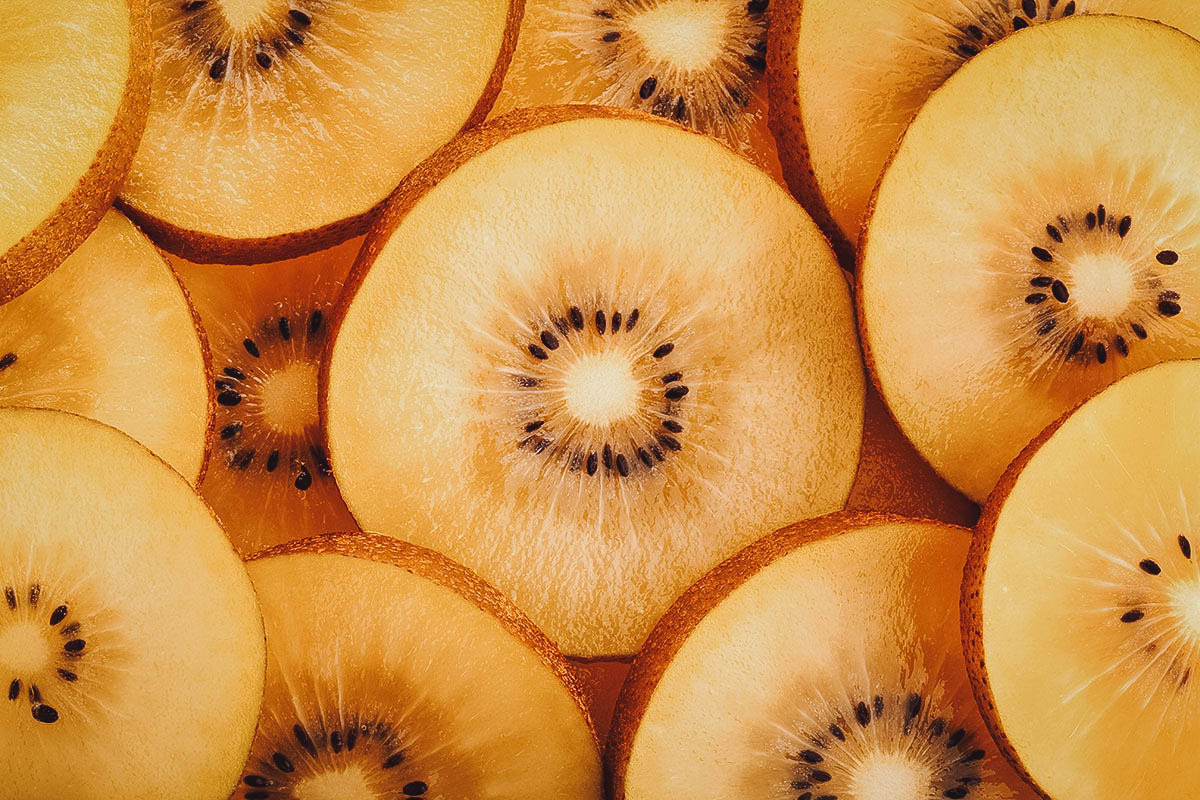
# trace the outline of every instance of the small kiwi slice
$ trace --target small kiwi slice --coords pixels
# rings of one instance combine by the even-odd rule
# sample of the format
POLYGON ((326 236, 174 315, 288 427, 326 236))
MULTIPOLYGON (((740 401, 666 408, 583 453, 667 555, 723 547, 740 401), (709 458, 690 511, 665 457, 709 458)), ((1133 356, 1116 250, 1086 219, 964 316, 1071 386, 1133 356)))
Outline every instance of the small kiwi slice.
POLYGON ((521 15, 522 0, 453 0, 415 5, 397 0, 154 0, 152 6, 156 63, 150 119, 120 200, 128 211, 165 249, 196 261, 242 264, 289 258, 329 247, 365 231, 375 208, 415 165, 461 129, 485 118, 508 65, 521 15))
POLYGON ((4 86, 0 114, 0 304, 29 289, 62 263, 100 223, 127 172, 147 118, 151 76, 149 12, 146 0, 9 0, 4 5, 0 36, 0 86, 4 86))
POLYGON ((263 609, 269 643, 267 689, 259 729, 236 798, 315 800, 428 800, 458 798, 596 800, 600 795, 600 758, 578 689, 561 654, 514 606, 472 573, 436 553, 380 535, 336 534, 295 541, 254 556, 247 565, 263 609))
POLYGON ((798 800, 903 800, 1030 798, 1033 794, 1011 770, 988 735, 973 698, 963 658, 958 619, 958 590, 971 536, 963 529, 888 515, 841 513, 786 528, 751 545, 688 589, 662 619, 635 660, 619 701, 606 756, 606 778, 613 800, 686 800, 697 797, 744 797, 798 800))
POLYGON ((58 270, 20 297, 0 306, 0 405, 47 407, 80 414, 116 427, 150 448, 192 483, 199 481, 204 469, 212 421, 206 346, 183 288, 153 245, 120 213, 112 211, 58 270))
POLYGON ((330 333, 333 307, 361 244, 360 237, 327 250, 283 262, 233 267, 195 264, 170 255, 169 259, 192 297, 210 341, 212 357, 211 377, 216 404, 212 457, 200 490, 221 520, 236 548, 244 555, 292 539, 355 527, 332 474, 318 412, 317 386, 319 369, 330 333))
POLYGON ((60 411, 0 408, 0 754, 0 784, 4 798, 152 799, 221 800, 232 792, 250 746, 262 698, 265 658, 263 625, 248 575, 209 510, 177 473, 127 436, 105 425, 60 411))
POLYGON ((437 154, 403 184, 355 267, 324 377, 323 396, 332 462, 348 506, 362 527, 444 551, 504 590, 569 654, 588 657, 631 655, 676 594, 721 559, 784 521, 842 508, 853 479, 861 433, 864 384, 846 283, 817 227, 778 184, 719 143, 651 116, 599 106, 520 110, 468 134, 437 154))
POLYGON ((937 91, 916 117, 881 182, 861 253, 859 303, 864 345, 882 395, 907 436, 940 474, 975 501, 985 498, 1006 466, 1042 428, 1096 390, 1129 372, 1162 360, 1200 354, 1194 299, 1200 295, 1200 169, 1200 141, 1188 133, 1200 126, 1194 86, 1200 84, 1200 44, 1159 22, 1093 14, 1036 26, 984 50, 937 91))
POLYGON ((788 184, 849 260, 866 216, 872 192, 904 130, 932 92, 965 63, 987 47, 1019 31, 1048 22, 1090 13, 1121 14, 1163 21, 1192 34, 1200 33, 1200 2, 1196 0, 886 0, 776 0, 780 3, 769 41, 771 120, 788 184))

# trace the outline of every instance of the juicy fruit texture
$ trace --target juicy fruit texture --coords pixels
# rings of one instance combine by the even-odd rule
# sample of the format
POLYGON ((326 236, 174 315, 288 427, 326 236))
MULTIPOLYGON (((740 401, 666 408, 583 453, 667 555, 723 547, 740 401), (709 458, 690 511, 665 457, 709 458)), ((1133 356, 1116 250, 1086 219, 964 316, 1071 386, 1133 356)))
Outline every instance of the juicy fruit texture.
POLYGON ((862 425, 863 381, 847 288, 826 243, 801 209, 768 177, 714 141, 640 115, 595 108, 519 111, 460 140, 429 162, 402 187, 380 233, 365 246, 356 294, 349 300, 327 364, 324 399, 332 460, 348 504, 361 526, 443 551, 503 589, 569 654, 590 656, 631 654, 675 595, 722 558, 789 518, 803 518, 842 507, 853 479, 862 425))
POLYGON ((638 656, 623 691, 608 748, 608 780, 613 798, 672 800, 699 797, 843 798, 896 800, 1032 798, 1033 794, 1010 770, 986 731, 972 696, 961 649, 957 610, 958 587, 971 536, 961 529, 878 514, 838 514, 785 529, 749 547, 688 590, 662 620, 638 656))
POLYGON ((505 69, 520 15, 521 1, 469 0, 414 4, 385 0, 152 0, 156 65, 150 118, 121 199, 134 216, 166 248, 194 260, 245 263, 290 257, 335 244, 365 230, 371 211, 414 165, 465 126, 485 116, 505 69))
POLYGON ((1049 796, 1063 800, 1188 796, 1200 780, 1200 766, 1190 757, 1200 740, 1196 676, 1200 635, 1200 569, 1193 546, 1200 538, 1194 526, 1200 501, 1194 477, 1200 466, 1200 422, 1194 410, 1200 397, 1200 362, 1178 362, 1155 366, 1119 381, 1082 406, 1012 467, 986 511, 968 568, 963 608, 972 674, 986 714, 1012 757, 1049 796))
POLYGON ((233 268, 195 264, 171 257, 195 304, 210 341, 216 409, 212 457, 200 491, 217 514, 238 551, 246 555, 287 540, 356 527, 340 496, 329 462, 318 412, 318 373, 330 332, 331 313, 362 240, 355 239, 333 248, 289 261, 233 268))
MULTIPOLYGON (((922 104, 947 78, 986 47, 1018 31, 1051 21, 1089 13, 1119 14, 1163 21, 1193 35, 1200 32, 1200 3, 1195 0, 865 0, 780 0, 779 23, 772 29, 770 87, 772 120, 788 184, 835 240, 851 248, 859 236, 873 190, 899 140, 922 104)), ((1039 151, 1032 152, 1052 166, 1055 162, 1039 151)))
POLYGON ((265 655, 262 621, 249 579, 215 519, 184 480, 145 449, 114 429, 59 411, 0 408, 0 752, 0 781, 6 797, 150 800, 167 796, 189 800, 222 800, 232 791, 251 741, 262 696, 265 655))
POLYGON ((0 404, 51 408, 83 415, 120 429, 148 447, 194 484, 201 478, 212 420, 205 348, 187 298, 175 276, 151 243, 122 215, 111 211, 87 240, 54 273, 31 290, 0 307, 0 404))
POLYGON ((9 0, 3 8, 4 22, 0 29, 0 85, 4 86, 4 102, 0 106, 0 304, 22 293, 55 269, 100 222, 124 178, 146 118, 150 83, 148 12, 145 0, 97 0, 83 4, 70 0, 9 0))
POLYGON ((1194 301, 1200 291, 1200 185, 1191 166, 1200 163, 1200 141, 1190 134, 1200 123, 1194 88, 1200 77, 1200 44, 1156 22, 1093 15, 1037 26, 987 49, 951 78, 918 114, 884 177, 862 251, 860 308, 864 342, 880 391, 906 435, 948 481, 978 502, 989 493, 1004 468, 1041 429, 1090 394, 1123 375, 1159 361, 1199 354, 1194 301))
POLYGON ((596 742, 569 679, 565 661, 542 635, 494 590, 466 570, 433 553, 380 535, 347 534, 302 540, 256 557, 248 567, 263 606, 269 640, 267 692, 260 727, 236 797, 359 800, 462 798, 596 800, 600 795, 600 770, 596 742))

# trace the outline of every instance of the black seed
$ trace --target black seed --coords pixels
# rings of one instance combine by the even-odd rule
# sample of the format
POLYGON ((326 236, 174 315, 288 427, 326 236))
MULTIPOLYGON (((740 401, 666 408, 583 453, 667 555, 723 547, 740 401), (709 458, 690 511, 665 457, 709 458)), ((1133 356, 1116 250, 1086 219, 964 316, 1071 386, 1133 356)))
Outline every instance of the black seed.
POLYGON ((1055 242, 1062 243, 1063 239, 1062 233, 1058 229, 1058 228, 1052 225, 1047 225, 1046 230, 1048 234, 1055 242))
POLYGON ((413 781, 403 786, 403 791, 406 795, 413 796, 419 796, 425 794, 428 790, 428 785, 422 781, 413 781))
POLYGON ((577 330, 583 330, 584 326, 584 320, 581 310, 577 307, 574 306, 569 309, 568 317, 572 326, 577 330))
POLYGON ((650 447, 651 454, 654 456, 657 461, 661 462, 665 460, 665 457, 663 453, 657 446, 652 444, 650 447))
POLYGON ((389 756, 382 764, 382 769, 391 769, 401 764, 405 759, 405 754, 403 751, 399 751, 389 756))
POLYGON ((765 12, 769 5, 768 0, 750 0, 747 4, 747 12, 753 14, 760 14, 765 12))
POLYGON ((672 352, 674 348, 673 343, 664 343, 659 346, 653 351, 652 356, 657 359, 661 359, 672 352))
POLYGON ((986 751, 982 749, 975 749, 969 753, 961 760, 968 763, 981 760, 986 757, 986 751))
POLYGON ((1097 219, 1098 225, 1102 226, 1105 224, 1107 216, 1105 207, 1102 204, 1097 207, 1097 219))
POLYGON ((315 744, 306 730, 303 726, 297 723, 293 727, 293 734, 299 744, 313 756, 317 755, 315 744))
POLYGON ((550 331, 543 331, 540 335, 540 340, 545 347, 549 350, 556 350, 559 346, 559 340, 550 331))
POLYGON ((341 731, 335 730, 330 735, 329 740, 332 751, 336 754, 341 752, 343 745, 343 737, 341 731))
POLYGON ((1052 293, 1056 300, 1058 300, 1061 304, 1067 302, 1069 298, 1069 290, 1061 280, 1055 280, 1052 285, 1052 293))
POLYGON ((1013 30, 1018 31, 1029 27, 1029 23, 1022 17, 1017 16, 1012 19, 1013 30))
POLYGON ((602 463, 606 469, 611 470, 613 466, 613 452, 611 446, 607 444, 605 444, 602 451, 602 463))
POLYGON ((215 60, 210 66, 209 73, 210 78, 215 81, 221 81, 225 76, 228 63, 228 57, 223 55, 215 60))
POLYGON ((1088 212, 1086 216, 1086 223, 1088 230, 1092 230, 1096 227, 1097 221, 1096 216, 1094 212, 1088 212))
POLYGON ((68 607, 65 605, 60 605, 52 612, 49 624, 52 626, 56 626, 64 620, 68 613, 68 607))
POLYGON ((524 428, 525 432, 531 433, 541 428, 544 424, 544 420, 538 420, 526 424, 524 428))
POLYGON ((1130 232, 1132 221, 1131 216, 1128 215, 1122 218, 1118 226, 1118 233, 1121 238, 1124 238, 1130 232))
POLYGON ((21 689, 21 681, 18 679, 14 679, 10 684, 8 694, 9 701, 14 701, 19 697, 21 689))
POLYGON ((41 703, 42 697, 40 691, 36 685, 31 685, 28 692, 31 703, 36 704, 41 703))
POLYGON ((519 376, 517 379, 518 385, 524 388, 534 388, 540 385, 540 380, 529 376, 519 376))
POLYGON ((1136 622, 1144 618, 1144 612, 1138 609, 1134 609, 1123 614, 1120 619, 1124 623, 1129 623, 1136 622))
POLYGON ((181 7, 184 12, 193 12, 198 10, 207 5, 207 0, 188 0, 188 2, 184 2, 181 7))
POLYGON ((622 324, 622 314, 619 312, 614 312, 611 319, 611 329, 614 334, 619 332, 622 324))
POLYGON ((291 19, 298 24, 305 27, 311 24, 311 17, 304 12, 296 9, 291 9, 288 13, 291 19))
POLYGON ((662 376, 661 380, 664 385, 672 383, 681 380, 683 376, 681 372, 673 372, 662 376))
POLYGON ((764 72, 766 68, 766 61, 763 56, 756 54, 751 54, 744 57, 745 63, 757 72, 764 72))
POLYGON ((319 310, 315 310, 309 315, 308 330, 310 336, 315 334, 321 329, 323 322, 323 313, 319 310))
POLYGON ((883 715, 884 708, 884 702, 882 696, 875 696, 873 704, 876 719, 883 715))
POLYGON ((672 117, 677 121, 681 122, 685 119, 686 113, 686 104, 683 96, 679 96, 676 100, 676 102, 672 112, 672 117))
POLYGON ((909 696, 905 712, 905 716, 906 722, 910 722, 918 716, 921 710, 923 702, 921 695, 914 693, 909 696))
POLYGON ((1033 19, 1037 17, 1038 13, 1038 8, 1036 0, 1023 0, 1022 5, 1022 9, 1027 17, 1033 19))
POLYGON ((243 399, 242 395, 234 389, 225 389, 218 393, 217 400, 219 404, 228 407, 232 407, 238 405, 243 399))
POLYGON ((30 587, 28 595, 30 607, 35 608, 38 604, 40 598, 41 592, 40 584, 34 584, 30 587))
POLYGON ((1176 302, 1167 300, 1159 301, 1158 310, 1163 316, 1172 317, 1179 314, 1181 311, 1181 306, 1176 302))
POLYGON ((243 423, 239 422, 234 422, 223 427, 220 433, 221 438, 224 440, 230 439, 238 435, 243 429, 243 423))
POLYGON ((662 426, 666 429, 674 433, 681 433, 684 427, 677 421, 668 419, 662 422, 662 426))
POLYGON ((1096 358, 1099 364, 1104 364, 1107 360, 1107 351, 1106 346, 1102 343, 1098 343, 1095 348, 1096 358))
POLYGON ((37 721, 46 724, 51 724, 57 722, 59 718, 57 710, 48 705, 43 704, 33 705, 31 710, 33 718, 37 721))
POLYGON ((538 360, 545 360, 549 358, 548 353, 540 346, 536 344, 529 344, 528 349, 529 353, 538 360))
POLYGON ((1119 335, 1115 336, 1113 344, 1117 351, 1123 356, 1128 356, 1129 352, 1128 345, 1124 337, 1119 335))
POLYGON ((809 764, 815 764, 823 762, 824 758, 820 754, 813 750, 805 750, 798 753, 799 758, 809 764))
POLYGON ((586 462, 586 471, 589 476, 594 475, 598 468, 598 458, 597 453, 593 452, 588 455, 586 462))
POLYGON ((249 774, 244 777, 243 781, 246 785, 259 788, 267 787, 272 785, 271 781, 265 777, 254 774, 249 774))
POLYGON ((621 37, 621 33, 617 31, 611 31, 604 34, 601 38, 602 42, 611 43, 618 41, 621 37))
POLYGON ((1039 276, 1034 278, 1030 282, 1031 286, 1039 288, 1047 288, 1051 286, 1054 281, 1053 277, 1045 276, 1039 276))
POLYGON ((623 454, 617 454, 616 461, 617 470, 622 477, 628 477, 630 470, 628 460, 623 454))
POLYGON ((1025 303, 1032 305, 1040 304, 1041 303, 1048 299, 1048 295, 1044 293, 1033 293, 1025 296, 1025 303))
POLYGON ((815 782, 822 783, 829 782, 832 778, 831 774, 825 770, 815 769, 810 773, 810 779, 815 782))
POLYGON ((602 334, 606 332, 607 324, 606 317, 603 311, 598 310, 595 314, 594 321, 595 327, 598 333, 602 334))
POLYGON ((964 43, 957 46, 956 50, 962 55, 968 58, 978 55, 979 49, 969 44, 964 43))
POLYGON ((689 393, 689 387, 682 385, 678 385, 670 388, 663 394, 667 399, 672 401, 681 399, 689 393))
POLYGON ((659 435, 657 438, 658 442, 668 449, 677 452, 681 450, 681 445, 679 441, 673 437, 664 435, 659 435))
POLYGON ((231 461, 231 466, 243 470, 247 469, 253 461, 256 451, 253 449, 244 449, 237 452, 233 457, 231 461))
POLYGON ((594 16, 604 19, 612 19, 613 15, 610 11, 604 10, 594 10, 594 16))
POLYGON ((223 371, 224 375, 235 380, 244 380, 246 376, 241 370, 235 367, 227 367, 223 371))
POLYGON ((1144 559, 1139 563, 1139 567, 1148 574, 1153 575, 1157 575, 1161 574, 1161 568, 1153 559, 1144 559))
POLYGON ((846 737, 839 725, 835 724, 831 724, 828 729, 831 734, 840 741, 845 741, 846 737))
POLYGON ((1031 250, 1032 254, 1041 261, 1046 262, 1052 262, 1053 258, 1052 254, 1044 248, 1035 246, 1031 250))
POLYGON ((300 470, 294 481, 294 485, 297 490, 305 491, 311 487, 313 478, 305 466, 301 465, 300 470))
POLYGON ((1065 17, 1070 16, 1074 14, 1076 9, 1076 4, 1074 0, 1070 2, 1063 8, 1062 16, 1065 17))
POLYGON ((643 448, 638 448, 636 452, 640 461, 648 468, 653 466, 653 462, 648 452, 643 448))
POLYGON ((275 752, 272 757, 272 761, 277 769, 283 772, 288 773, 293 772, 295 768, 293 763, 283 753, 275 752))
POLYGON ((964 786, 959 786, 946 790, 942 796, 951 800, 960 800, 968 795, 969 789, 964 786))
POLYGON ((1131 324, 1131 328, 1137 337, 1142 340, 1146 339, 1148 335, 1144 327, 1136 323, 1131 324))
POLYGON ((214 380, 214 387, 218 390, 234 389, 234 382, 223 378, 214 380))
POLYGON ((1039 335, 1045 335, 1051 332, 1057 326, 1057 319, 1051 318, 1042 323, 1035 332, 1039 335))
POLYGON ((957 746, 962 741, 966 734, 965 730, 960 728, 953 733, 946 742, 946 748, 951 749, 957 746))
POLYGON ((16 354, 9 352, 0 358, 0 371, 4 370, 13 365, 17 360, 16 354))
POLYGON ((72 639, 65 644, 63 649, 69 653, 78 653, 84 650, 86 646, 86 641, 81 639, 72 639))
POLYGON ((304 39, 303 34, 291 28, 287 28, 284 32, 289 41, 296 45, 304 45, 304 39))
POLYGON ((1179 255, 1176 251, 1168 250, 1162 250, 1156 256, 1156 260, 1161 264, 1169 266, 1177 263, 1179 259, 1179 255))
POLYGON ((1068 349, 1067 357, 1070 358, 1077 354, 1083 347, 1085 340, 1084 333, 1081 331, 1076 334, 1071 343, 1068 349))
POLYGON ((270 55, 265 52, 260 51, 255 54, 255 59, 259 66, 264 69, 269 69, 272 65, 273 61, 270 55))
POLYGON ((968 26, 967 31, 969 35, 977 40, 983 40, 985 33, 979 26, 973 24, 968 26))
POLYGON ((64 680, 68 682, 75 682, 78 678, 77 674, 71 671, 61 668, 57 669, 57 674, 64 680))
POLYGON ((860 726, 865 727, 869 724, 871 718, 870 711, 864 702, 859 702, 855 709, 855 715, 860 726))
POLYGON ((346 747, 347 751, 353 751, 357 742, 358 732, 356 728, 350 728, 347 732, 346 747))
POLYGON ((276 449, 271 451, 268 456, 266 464, 266 468, 267 472, 273 472, 278 467, 280 459, 280 451, 276 449))
POLYGON ((654 93, 657 87, 657 81, 655 77, 651 76, 642 83, 639 89, 638 95, 643 100, 649 99, 654 93))
POLYGON ((1178 544, 1181 551, 1185 558, 1190 559, 1191 557, 1192 551, 1189 539, 1184 535, 1178 535, 1178 544))
POLYGON ((243 342, 244 349, 253 357, 256 358, 260 357, 260 352, 258 347, 252 339, 246 338, 243 342))
POLYGON ((17 603, 15 591, 10 587, 5 588, 5 596, 6 602, 10 609, 15 611, 17 607, 17 603))
POLYGON ((278 319, 278 328, 281 338, 286 341, 291 339, 291 326, 288 317, 283 316, 278 319))

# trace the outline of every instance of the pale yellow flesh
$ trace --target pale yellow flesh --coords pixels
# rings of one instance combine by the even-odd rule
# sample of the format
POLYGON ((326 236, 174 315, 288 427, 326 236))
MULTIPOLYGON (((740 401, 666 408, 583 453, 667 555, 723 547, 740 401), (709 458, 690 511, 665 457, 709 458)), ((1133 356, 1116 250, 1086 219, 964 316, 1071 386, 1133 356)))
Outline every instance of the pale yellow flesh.
POLYGON ((0 584, 16 598, 0 609, 0 670, 6 690, 14 678, 23 681, 19 699, 0 703, 0 784, 9 798, 149 799, 169 796, 189 800, 222 800, 232 791, 251 741, 261 699, 265 653, 262 624, 250 581, 219 525, 188 484, 140 445, 113 429, 79 417, 47 410, 0 409, 0 584), (40 696, 60 714, 52 725, 34 720, 26 691, 40 679, 40 696), (86 643, 76 659, 62 653, 71 635, 86 643), (68 683, 54 673, 53 662, 73 669, 78 680, 68 683), (60 603, 69 608, 70 616, 53 626, 51 615, 60 603), (28 599, 34 585, 39 587, 36 605, 28 599), (74 634, 66 631, 73 621, 82 625, 74 634))

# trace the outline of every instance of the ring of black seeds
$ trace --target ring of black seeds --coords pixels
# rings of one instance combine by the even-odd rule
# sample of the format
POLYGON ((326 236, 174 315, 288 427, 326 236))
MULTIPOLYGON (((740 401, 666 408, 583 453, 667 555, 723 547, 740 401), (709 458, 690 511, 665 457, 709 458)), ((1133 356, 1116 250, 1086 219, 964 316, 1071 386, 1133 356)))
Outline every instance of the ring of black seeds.
POLYGON ((4 624, 4 613, 40 624, 47 639, 61 643, 54 662, 45 672, 53 676, 55 684, 39 683, 37 676, 19 675, 5 676, 9 703, 27 703, 31 717, 39 723, 52 724, 60 721, 60 707, 53 698, 66 685, 79 681, 80 667, 85 661, 89 652, 83 625, 73 614, 70 603, 58 602, 43 591, 42 584, 34 582, 25 587, 7 586, 3 588, 3 604, 0 608, 0 627, 4 624))

